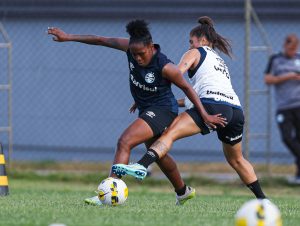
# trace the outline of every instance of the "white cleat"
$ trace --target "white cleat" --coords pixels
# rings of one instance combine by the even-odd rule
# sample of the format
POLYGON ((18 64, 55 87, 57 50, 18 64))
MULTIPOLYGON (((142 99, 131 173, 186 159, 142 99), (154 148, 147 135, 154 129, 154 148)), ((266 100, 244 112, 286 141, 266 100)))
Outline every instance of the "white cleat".
POLYGON ((195 189, 189 186, 187 186, 186 189, 185 194, 184 194, 180 196, 179 197, 176 193, 176 205, 182 205, 187 201, 190 199, 194 198, 196 194, 195 189))
POLYGON ((94 196, 90 198, 87 198, 83 201, 87 204, 97 206, 101 206, 103 205, 99 199, 98 196, 94 196))

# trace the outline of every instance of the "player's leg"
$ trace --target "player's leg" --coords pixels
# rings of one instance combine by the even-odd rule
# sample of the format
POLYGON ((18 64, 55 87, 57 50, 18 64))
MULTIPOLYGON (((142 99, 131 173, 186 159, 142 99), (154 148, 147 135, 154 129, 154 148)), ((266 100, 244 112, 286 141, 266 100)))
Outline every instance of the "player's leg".
POLYGON ((227 161, 233 169, 237 172, 241 179, 245 184, 249 184, 257 180, 257 178, 253 168, 251 164, 243 157, 242 150, 242 142, 239 142, 239 143, 232 145, 224 143, 222 143, 223 145, 223 150, 225 157, 227 161))
POLYGON ((171 148, 173 143, 174 142, 179 139, 186 137, 188 137, 201 132, 201 130, 197 125, 193 119, 188 113, 184 112, 183 112, 176 118, 168 129, 163 133, 161 137, 156 140, 150 148, 152 150, 156 152, 159 157, 160 158, 161 158, 166 155, 171 148))
MULTIPOLYGON (((296 140, 300 145, 300 107, 295 109, 294 108, 295 126, 296 140)), ((296 175, 295 173, 296 178, 295 182, 300 184, 300 157, 297 156, 300 156, 300 149, 297 149, 298 155, 297 153, 296 162, 296 175)))
MULTIPOLYGON (((179 172, 177 165, 171 155, 167 154, 165 156, 160 159, 159 158, 156 162, 162 171, 167 177, 172 184, 174 188, 174 190, 176 194, 176 205, 183 205, 186 201, 195 197, 195 189, 185 184, 179 172)), ((157 137, 151 139, 145 143, 147 149, 149 149, 152 144, 157 140, 157 137)))
POLYGON ((167 154, 166 155, 156 161, 160 168, 168 178, 172 184, 176 193, 176 205, 182 205, 187 201, 195 197, 195 189, 185 184, 180 175, 177 165, 171 155, 167 154))
POLYGON ((224 128, 220 128, 217 132, 219 140, 221 140, 223 144, 223 151, 227 161, 233 169, 237 172, 244 184, 248 186, 250 190, 254 193, 257 198, 265 198, 265 196, 261 189, 260 185, 257 179, 257 177, 251 164, 243 157, 242 148, 242 138, 244 122, 244 117, 242 109, 232 108, 228 108, 228 107, 224 110, 224 114, 231 115, 230 119, 227 126, 224 128))
MULTIPOLYGON (((187 186, 185 184, 179 172, 177 165, 171 155, 167 154, 165 156, 160 159, 159 158, 156 162, 159 167, 161 170, 167 177, 172 184, 177 195, 182 195, 185 193, 186 189, 187 186)), ((149 149, 153 143, 157 140, 157 137, 151 139, 145 143, 147 149, 149 149)))
POLYGON ((296 158, 300 158, 300 151, 299 153, 300 147, 300 142, 298 141, 296 136, 294 135, 296 131, 295 131, 297 123, 299 123, 294 116, 292 111, 287 110, 285 111, 279 112, 276 117, 277 117, 278 126, 279 126, 281 134, 282 141, 283 141, 292 153, 296 158))
POLYGON ((294 109, 296 110, 291 110, 279 111, 276 116, 277 120, 278 126, 280 130, 282 140, 287 147, 294 156, 295 158, 295 163, 297 168, 296 171, 296 179, 299 175, 300 178, 300 109, 294 109))
MULTIPOLYGON (((151 128, 148 124, 147 122, 140 118, 138 118, 124 131, 118 140, 117 147, 114 158, 113 165, 118 164, 128 164, 130 156, 131 149, 136 146, 140 144, 145 142, 153 137, 153 132, 151 128)), ((110 174, 110 176, 114 177, 118 176, 116 175, 117 173, 119 177, 120 176, 125 174, 125 172, 116 170, 116 171, 113 169, 110 174), (112 172, 115 171, 115 173, 112 172)), ((146 176, 146 172, 144 172, 145 174, 146 176)))
POLYGON ((192 117, 188 113, 184 112, 177 117, 172 123, 170 127, 164 132, 162 136, 157 139, 151 146, 143 157, 136 164, 130 165, 115 165, 112 167, 120 167, 120 169, 124 169, 128 174, 140 179, 144 179, 144 177, 140 176, 143 172, 139 172, 136 168, 136 166, 143 166, 145 170, 149 165, 160 159, 164 157, 170 149, 174 141, 181 138, 190 136, 201 132, 201 130, 196 124, 192 117))
MULTIPOLYGON (((171 148, 173 142, 179 139, 190 136, 200 133, 203 135, 208 134, 210 131, 206 125, 203 119, 195 108, 193 108, 186 111, 182 113, 175 119, 171 125, 163 134, 150 148, 146 154, 137 162, 147 167, 157 159, 162 158, 171 148)), ((207 104, 209 105, 204 105, 207 111, 211 114, 216 114, 214 110, 217 110, 219 114, 219 109, 214 109, 213 105, 207 104)))
POLYGON ((297 108, 293 109, 294 121, 293 125, 294 123, 295 137, 296 139, 293 141, 297 143, 296 147, 297 146, 299 148, 295 149, 296 154, 295 156, 296 158, 295 163, 296 161, 296 166, 295 183, 300 184, 300 107, 297 108))
POLYGON ((223 144, 223 149, 226 159, 233 169, 237 172, 241 179, 244 183, 254 194, 257 198, 262 198, 260 199, 266 198, 265 194, 263 193, 260 185, 258 181, 257 177, 251 164, 243 157, 242 150, 242 142, 233 145, 224 143, 223 144))
MULTIPOLYGON (((167 177, 172 184, 175 190, 176 191, 182 189, 185 185, 184 181, 182 179, 178 169, 177 165, 174 160, 171 156, 167 154, 164 158, 158 160, 157 163, 160 168, 162 171, 167 177)), ((145 145, 148 150, 152 144, 159 138, 155 137, 145 142, 145 145)))
MULTIPOLYGON (((201 132, 201 130, 192 117, 187 113, 182 113, 175 119, 171 125, 163 134, 150 148, 147 152, 138 163, 131 165, 120 165, 119 167, 132 172, 128 175, 132 175, 137 178, 144 179, 137 174, 136 165, 142 166, 146 168, 152 163, 158 161, 160 167, 166 174, 175 187, 180 188, 176 192, 176 205, 182 205, 188 200, 195 197, 195 189, 186 185, 182 188, 178 187, 181 183, 179 180, 179 173, 176 165, 174 161, 171 161, 172 158, 167 153, 170 149, 174 141, 178 139, 196 134, 201 132), (161 151, 159 156, 155 150, 155 149, 161 151), (163 150, 158 148, 163 147, 163 150), (173 183, 176 182, 176 184, 173 183)), ((193 111, 195 116, 197 116, 196 111, 193 111)))
MULTIPOLYGON (((185 184, 181 177, 176 164, 174 160, 170 155, 166 155, 163 159, 158 159, 157 163, 161 169, 170 181, 175 189, 177 201, 175 204, 180 205, 187 201, 195 196, 195 189, 185 185, 185 184)), ((171 124, 173 120, 176 116, 176 114, 163 110, 155 108, 151 108, 153 109, 149 109, 139 116, 149 125, 149 126, 153 132, 153 135, 156 137, 151 138, 145 142, 147 150, 159 136, 165 129, 165 128, 171 124), (152 114, 146 114, 151 111, 152 114), (156 115, 153 117, 148 117, 151 116, 156 115)), ((135 165, 137 169, 142 170, 139 165, 135 165)), ((117 171, 117 167, 113 167, 113 171, 117 171)), ((141 171, 139 176, 144 173, 145 172, 141 171)), ((129 174, 132 172, 127 172, 125 168, 126 173, 129 174)), ((123 164, 118 164, 121 165, 123 164)))
MULTIPOLYGON (((117 148, 115 153, 114 162, 115 163, 121 163, 128 164, 129 159, 130 155, 131 149, 139 144, 143 143, 153 137, 153 133, 152 130, 148 124, 142 119, 138 118, 124 131, 118 140, 117 148)), ((94 196, 84 199, 85 203, 92 205, 101 206, 102 204, 99 199, 98 196, 94 196)), ((113 177, 117 177, 117 175, 111 172, 109 176, 113 177)))
MULTIPOLYGON (((155 140, 159 137, 156 136, 147 141, 145 143, 146 150, 152 145, 154 141, 157 141, 155 140)), ((148 167, 147 170, 147 177, 150 177, 152 174, 152 167, 148 167)))

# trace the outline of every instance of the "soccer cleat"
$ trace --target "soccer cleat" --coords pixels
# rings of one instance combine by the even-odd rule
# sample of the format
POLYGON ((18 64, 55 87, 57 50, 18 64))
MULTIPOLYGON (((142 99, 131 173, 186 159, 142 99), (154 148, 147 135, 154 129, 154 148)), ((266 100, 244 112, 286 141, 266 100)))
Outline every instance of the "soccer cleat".
POLYGON ((137 163, 132 164, 128 165, 124 164, 116 164, 112 166, 112 172, 117 175, 120 176, 126 175, 130 175, 136 178, 137 179, 142 180, 146 177, 147 173, 147 169, 143 166, 137 163))
POLYGON ((98 196, 94 196, 90 198, 87 198, 83 201, 87 204, 97 206, 101 206, 103 205, 99 199, 98 196))
POLYGON ((187 201, 190 199, 194 198, 195 196, 195 189, 191 187, 187 186, 186 189, 185 194, 184 194, 180 196, 179 197, 176 193, 176 205, 182 205, 187 201))

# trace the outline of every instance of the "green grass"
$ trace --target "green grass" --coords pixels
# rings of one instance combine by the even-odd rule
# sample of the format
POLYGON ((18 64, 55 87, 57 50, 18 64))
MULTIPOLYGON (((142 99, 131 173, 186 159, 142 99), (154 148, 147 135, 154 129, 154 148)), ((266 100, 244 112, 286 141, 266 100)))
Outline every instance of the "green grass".
MULTIPOLYGON (((10 177, 10 195, 6 197, 0 197, 0 225, 7 226, 13 225, 18 226, 26 225, 31 226, 46 226, 52 223, 63 223, 68 226, 81 226, 95 225, 108 226, 112 225, 119 226, 180 226, 185 225, 194 226, 233 226, 235 213, 244 202, 254 197, 245 187, 238 184, 219 184, 204 180, 202 186, 200 180, 194 179, 188 180, 191 185, 196 186, 197 194, 196 198, 188 202, 183 206, 175 206, 175 197, 171 187, 166 181, 157 181, 153 179, 147 179, 143 184, 130 180, 125 180, 129 188, 129 197, 125 205, 116 207, 106 207, 102 208, 85 205, 82 199, 94 195, 93 191, 97 184, 87 182, 84 175, 74 177, 74 181, 71 180, 73 174, 66 174, 40 176, 33 174, 23 174, 23 180, 21 174, 14 174, 10 177)), ((278 183, 270 185, 270 181, 264 184, 266 192, 279 207, 282 213, 284 225, 289 226, 299 226, 300 218, 300 202, 299 187, 291 187, 278 183)))

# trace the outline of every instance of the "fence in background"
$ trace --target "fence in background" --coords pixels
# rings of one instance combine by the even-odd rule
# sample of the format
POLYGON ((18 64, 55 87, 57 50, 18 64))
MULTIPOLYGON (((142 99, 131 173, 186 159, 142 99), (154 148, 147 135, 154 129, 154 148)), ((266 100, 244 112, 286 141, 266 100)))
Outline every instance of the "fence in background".
MULTIPOLYGON (((36 12, 25 7, 13 12, 7 6, 7 13, 1 13, 1 19, 7 30, 13 45, 13 110, 12 114, 14 137, 14 149, 11 159, 15 161, 22 160, 37 161, 41 160, 82 161, 111 161, 118 138, 122 132, 137 116, 127 113, 132 101, 129 90, 127 61, 124 53, 102 47, 85 45, 80 43, 57 43, 44 33, 48 26, 58 26, 70 33, 93 34, 108 36, 126 36, 125 24, 136 14, 129 8, 113 8, 103 5, 101 12, 106 11, 104 16, 95 13, 97 10, 89 0, 90 7, 74 10, 62 7, 59 8, 61 15, 52 10, 36 12), (44 16, 38 19, 35 15, 44 12, 44 16), (86 11, 91 9, 90 16, 86 11), (24 17, 20 13, 23 9, 24 17)), ((148 12, 146 7, 138 15, 145 15, 150 25, 154 41, 160 44, 163 50, 175 63, 179 62, 181 56, 188 48, 188 37, 190 29, 195 26, 197 17, 203 15, 211 16, 215 21, 216 31, 231 40, 234 53, 233 59, 224 57, 231 73, 232 83, 243 105, 246 105, 249 118, 246 139, 252 134, 263 134, 270 130, 269 143, 262 139, 248 139, 246 146, 251 161, 271 163, 284 163, 291 162, 292 158, 281 142, 274 116, 274 108, 265 107, 273 104, 274 99, 271 91, 269 97, 249 94, 249 89, 267 90, 263 77, 268 58, 265 52, 255 51, 248 55, 250 64, 246 66, 245 40, 251 40, 251 46, 261 46, 265 44, 261 36, 261 29, 252 22, 250 26, 251 34, 245 35, 244 3, 240 1, 232 1, 231 8, 223 1, 215 1, 215 8, 207 1, 183 1, 186 7, 179 19, 180 10, 166 7, 156 8, 156 2, 148 12), (249 72, 248 85, 245 85, 244 71, 249 72), (156 15, 163 15, 164 10, 168 17, 156 16, 155 9, 159 11, 156 15), (172 17, 171 9, 175 12, 172 17)), ((224 161, 221 146, 215 134, 204 136, 199 135, 178 141, 173 148, 173 154, 178 161, 224 161)), ((292 20, 288 20, 289 11, 282 7, 283 12, 276 6, 273 12, 279 16, 267 18, 266 14, 272 15, 267 9, 258 4, 257 12, 268 36, 274 52, 280 51, 285 35, 289 33, 300 34, 300 18, 296 16, 292 20)), ((133 159, 137 159, 143 152, 142 144, 133 151, 133 159)), ((4 109, 0 107, 1 123, 9 120, 4 109)), ((296 2, 290 8, 297 11, 300 7, 296 1, 283 1, 284 6, 289 2, 296 2)), ((0 82, 7 70, 1 60, 0 82)), ((175 97, 183 97, 183 93, 174 86, 175 97)), ((8 104, 7 98, 1 96, 1 107, 8 104)), ((9 140, 2 134, 0 140, 9 140)), ((135 6, 134 10, 141 10, 141 7, 135 6)), ((171 1, 164 0, 165 5, 171 1)), ((38 7, 45 9, 41 3, 38 7)))
MULTIPOLYGON (((0 42, 0 48, 2 60, 0 61, 2 65, 0 66, 1 70, 0 76, 3 77, 0 81, 0 92, 5 94, 6 98, 0 105, 2 109, 0 112, 5 114, 0 115, 0 118, 7 118, 3 122, 1 119, 0 129, 0 133, 7 133, 8 137, 7 141, 8 151, 8 158, 9 160, 12 152, 13 139, 12 141, 12 44, 6 31, 2 23, 0 21, 0 33, 3 41, 0 42)), ((1 139, 0 144, 1 146, 1 139)))
POLYGON ((260 139, 265 141, 265 154, 266 164, 269 174, 270 172, 271 150, 271 127, 272 121, 270 116, 272 106, 271 102, 270 87, 266 87, 258 89, 254 86, 250 84, 251 74, 251 61, 250 59, 251 53, 260 52, 265 52, 267 57, 271 57, 272 53, 272 49, 267 32, 265 30, 250 0, 246 0, 245 3, 245 54, 244 77, 244 108, 245 116, 244 147, 244 152, 246 157, 249 158, 250 152, 250 141, 260 139), (262 123, 265 127, 264 131, 253 132, 249 125, 251 123, 251 119, 250 110, 250 100, 252 95, 262 97, 266 102, 265 107, 267 110, 266 112, 267 116, 266 120, 262 123), (251 40, 251 27, 252 21, 256 27, 259 35, 262 41, 262 45, 252 45, 251 40))

